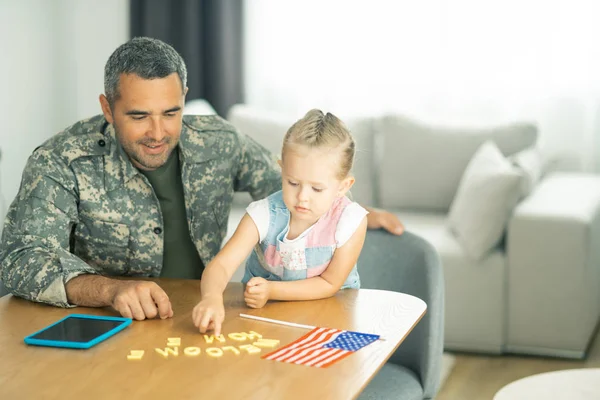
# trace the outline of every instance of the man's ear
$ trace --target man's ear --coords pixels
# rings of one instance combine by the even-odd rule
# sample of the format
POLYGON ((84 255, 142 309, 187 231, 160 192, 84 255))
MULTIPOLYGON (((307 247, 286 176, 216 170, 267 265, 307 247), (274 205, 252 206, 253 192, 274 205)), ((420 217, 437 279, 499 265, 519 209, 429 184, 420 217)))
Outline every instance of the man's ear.
POLYGON ((281 168, 283 168, 282 160, 280 158, 279 160, 278 158, 277 163, 280 167, 281 168))
POLYGON ((106 120, 111 124, 113 124, 114 120, 110 106, 108 100, 104 94, 100 94, 99 99, 102 111, 104 115, 106 120))

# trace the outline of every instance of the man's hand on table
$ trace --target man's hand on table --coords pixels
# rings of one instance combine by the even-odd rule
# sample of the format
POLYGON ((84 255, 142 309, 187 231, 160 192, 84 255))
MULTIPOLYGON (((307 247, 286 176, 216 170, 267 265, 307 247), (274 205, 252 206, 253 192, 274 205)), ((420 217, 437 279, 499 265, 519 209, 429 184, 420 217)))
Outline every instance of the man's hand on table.
POLYGON ((173 317, 173 310, 167 294, 155 283, 150 281, 118 280, 96 275, 80 275, 70 280, 66 285, 67 296, 69 303, 82 306, 95 307, 111 306, 124 317, 139 320, 150 319, 158 316, 162 319, 173 317))
POLYGON ((170 301, 166 293, 155 282, 141 281, 116 281, 119 282, 115 285, 111 302, 111 306, 116 310, 124 317, 138 320, 151 319, 158 316, 162 319, 173 317, 173 313, 170 301))
POLYGON ((368 229, 384 229, 390 233, 397 235, 401 235, 404 231, 404 226, 396 215, 388 211, 380 209, 374 208, 365 207, 365 209, 370 212, 367 216, 367 225, 368 229))

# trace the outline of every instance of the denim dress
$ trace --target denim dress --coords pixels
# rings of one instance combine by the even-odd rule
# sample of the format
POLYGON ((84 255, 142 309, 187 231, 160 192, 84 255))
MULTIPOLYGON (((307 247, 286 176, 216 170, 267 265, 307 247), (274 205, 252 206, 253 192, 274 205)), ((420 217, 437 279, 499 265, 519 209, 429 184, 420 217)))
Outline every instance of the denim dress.
MULTIPOLYGON (((311 227, 306 235, 300 235, 298 240, 286 241, 285 238, 289 230, 290 214, 283 200, 283 192, 279 191, 268 197, 269 219, 269 226, 266 236, 255 248, 247 262, 244 276, 242 282, 246 283, 253 277, 260 277, 272 281, 291 281, 305 279, 321 275, 327 268, 337 247, 335 234, 338 223, 346 206, 352 203, 347 197, 341 197, 335 201, 329 211, 319 218, 317 222, 311 227)), ((356 264, 341 288, 360 288, 360 281, 356 264)))

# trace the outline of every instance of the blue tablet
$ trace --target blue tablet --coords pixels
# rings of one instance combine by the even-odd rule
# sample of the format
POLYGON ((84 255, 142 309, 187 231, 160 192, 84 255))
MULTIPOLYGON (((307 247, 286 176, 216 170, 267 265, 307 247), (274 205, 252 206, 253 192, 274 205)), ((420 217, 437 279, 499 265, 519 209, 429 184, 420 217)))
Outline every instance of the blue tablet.
POLYGON ((27 336, 24 340, 26 344, 33 345, 68 348, 87 349, 112 336, 131 324, 132 319, 128 318, 118 317, 99 316, 80 314, 71 314, 33 334, 27 336))

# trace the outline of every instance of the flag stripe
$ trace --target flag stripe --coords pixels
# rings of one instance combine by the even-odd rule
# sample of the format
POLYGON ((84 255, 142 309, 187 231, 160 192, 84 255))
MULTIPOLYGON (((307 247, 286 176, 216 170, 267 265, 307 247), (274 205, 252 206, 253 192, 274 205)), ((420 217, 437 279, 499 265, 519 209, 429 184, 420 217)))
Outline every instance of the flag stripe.
MULTIPOLYGON (((300 352, 304 351, 304 350, 312 345, 311 343, 307 343, 297 347, 293 348, 284 349, 278 353, 271 356, 269 359, 274 359, 280 361, 290 357, 300 352)), ((317 343, 323 343, 323 340, 321 340, 317 343)), ((317 347, 321 347, 318 344, 317 347)))
POLYGON ((273 353, 269 354, 264 357, 271 360, 280 358, 289 354, 293 354, 306 348, 316 345, 320 346, 336 338, 331 337, 340 332, 337 330, 326 330, 320 327, 319 330, 313 333, 309 333, 306 338, 301 338, 287 346, 273 353))
POLYGON ((325 352, 330 352, 335 349, 328 348, 322 347, 318 347, 310 350, 289 358, 285 361, 289 362, 293 362, 301 364, 318 356, 325 352))
POLYGON ((354 352, 352 352, 343 350, 343 351, 335 355, 335 356, 316 364, 316 367, 325 368, 338 361, 348 356, 354 352))
POLYGON ((325 328, 316 328, 316 329, 279 350, 269 355, 262 357, 265 358, 271 359, 278 356, 280 352, 284 352, 288 350, 288 349, 292 349, 297 347, 311 340, 319 334, 325 330, 325 328))
POLYGON ((309 363, 315 359, 326 358, 330 356, 334 353, 338 351, 338 349, 329 349, 323 348, 325 349, 321 349, 318 353, 316 351, 307 356, 302 359, 295 362, 293 363, 300 365, 310 365, 309 363))
MULTIPOLYGON (((262 358, 272 359, 276 358, 281 355, 287 352, 288 350, 293 349, 306 343, 306 341, 311 339, 319 333, 314 331, 302 337, 282 348, 264 356, 262 358)), ((319 330, 323 330, 320 327, 319 330)))
POLYGON ((335 355, 347 351, 340 349, 331 349, 335 351, 328 352, 323 354, 318 357, 317 357, 304 364, 310 366, 319 362, 322 360, 326 359, 330 359, 330 358, 335 356, 335 355))
POLYGON ((327 351, 328 352, 331 350, 336 350, 328 347, 324 347, 322 348, 314 351, 302 358, 296 361, 296 364, 302 364, 307 362, 317 357, 327 351))
POLYGON ((318 349, 324 348, 324 345, 334 340, 338 333, 324 337, 320 340, 316 342, 311 343, 307 343, 300 347, 295 348, 288 351, 287 353, 283 354, 277 358, 277 361, 294 361, 289 358, 296 358, 295 356, 300 357, 318 349))

